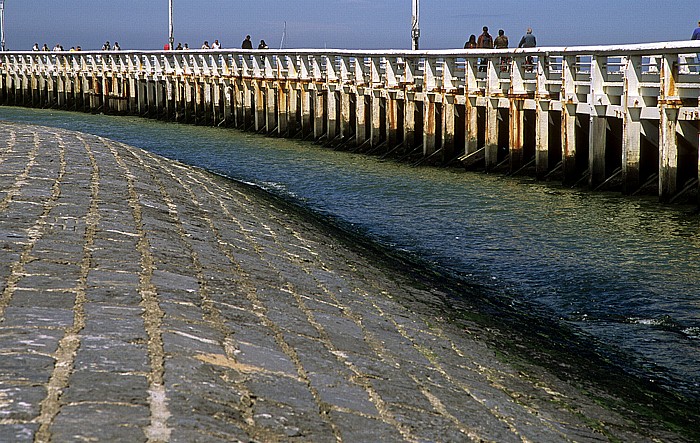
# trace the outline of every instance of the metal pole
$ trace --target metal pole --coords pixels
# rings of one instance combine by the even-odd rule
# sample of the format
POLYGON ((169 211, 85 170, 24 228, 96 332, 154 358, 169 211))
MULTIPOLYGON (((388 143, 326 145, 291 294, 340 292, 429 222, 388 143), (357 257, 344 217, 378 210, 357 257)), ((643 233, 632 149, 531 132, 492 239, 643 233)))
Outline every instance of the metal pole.
POLYGON ((0 0, 0 50, 5 51, 5 33, 4 12, 4 0, 0 0))
POLYGON ((174 44, 173 23, 173 0, 169 0, 169 46, 170 50, 174 50, 174 44))
POLYGON ((419 0, 412 0, 412 28, 411 32, 412 44, 412 50, 419 50, 419 36, 420 38, 419 19, 420 11, 419 4, 419 0))

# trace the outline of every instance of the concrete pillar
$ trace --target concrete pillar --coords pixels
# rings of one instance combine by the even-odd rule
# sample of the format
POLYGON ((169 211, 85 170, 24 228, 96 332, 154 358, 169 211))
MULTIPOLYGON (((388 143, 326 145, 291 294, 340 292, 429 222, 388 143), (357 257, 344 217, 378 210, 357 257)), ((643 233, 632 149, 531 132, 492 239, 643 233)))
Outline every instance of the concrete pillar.
POLYGON ((471 96, 467 96, 465 104, 465 154, 470 154, 476 152, 478 149, 478 124, 476 98, 471 96))
POLYGON ((537 100, 535 113, 536 123, 536 150, 535 165, 537 178, 543 178, 549 172, 549 114, 550 100, 537 100))
POLYGON ((355 142, 356 146, 360 146, 365 143, 368 135, 366 129, 366 107, 364 91, 365 90, 361 89, 357 91, 356 98, 356 111, 355 134, 355 142))
POLYGON ((406 93, 404 101, 404 132, 403 136, 404 144, 404 151, 408 153, 417 147, 416 136, 416 124, 415 119, 416 105, 415 101, 416 95, 415 93, 406 93))
POLYGON ((300 89, 301 121, 302 136, 306 136, 308 134, 313 132, 314 124, 313 126, 314 115, 312 107, 312 98, 316 91, 312 89, 309 89, 309 84, 302 84, 302 89, 300 89))
POLYGON ((498 131, 498 99, 494 98, 487 98, 485 134, 485 158, 486 170, 490 170, 498 164, 498 140, 499 136, 498 131))
POLYGON ((289 116, 289 90, 286 82, 279 82, 277 89, 277 133, 281 136, 286 136, 288 132, 289 116))
POLYGON ((324 127, 323 129, 325 114, 325 99, 326 92, 322 85, 316 85, 316 89, 309 92, 313 93, 314 103, 314 113, 313 136, 314 140, 319 140, 324 134, 324 127))
POLYGON ((509 101, 509 152, 510 156, 509 167, 510 173, 514 173, 522 167, 524 163, 524 120, 524 100, 512 98, 509 101))
POLYGON ((455 146, 456 111, 455 100, 455 96, 451 94, 443 95, 442 122, 442 148, 444 152, 443 159, 445 161, 451 160, 454 156, 455 146))
POLYGON ((377 147, 381 142, 381 110, 382 90, 378 89, 372 89, 370 98, 371 103, 371 115, 370 138, 370 147, 377 147))
POLYGON ((256 80, 253 83, 253 90, 255 99, 254 107, 255 105, 254 116, 254 128, 256 132, 262 130, 265 126, 266 122, 265 115, 265 95, 260 81, 256 80))
POLYGON ((287 111, 287 128, 286 132, 288 136, 295 136, 299 128, 298 113, 300 109, 299 97, 300 95, 298 85, 290 83, 287 83, 286 93, 287 93, 286 107, 287 111))
POLYGON ((674 107, 670 107, 662 106, 660 113, 660 134, 659 147, 660 151, 659 162, 659 197, 661 201, 669 201, 676 194, 677 190, 678 149, 677 140, 678 109, 674 107))
POLYGON ((352 122, 350 117, 351 111, 351 100, 350 89, 342 88, 339 95, 340 101, 340 134, 343 140, 347 142, 350 139, 354 122, 352 122))
POLYGON ((437 127, 437 114, 436 105, 435 101, 439 98, 436 94, 426 94, 426 98, 423 103, 423 156, 426 157, 431 155, 437 150, 437 139, 436 135, 437 127))
POLYGON ((398 107, 399 105, 395 95, 390 94, 386 100, 386 130, 387 150, 390 150, 396 147, 399 142, 399 121, 398 114, 399 110, 398 107))
POLYGON ((277 91, 273 82, 264 82, 263 85, 265 91, 266 107, 265 105, 266 110, 265 121, 266 131, 268 134, 277 129, 276 96, 277 91))
POLYGON ((564 105, 562 108, 562 128, 561 132, 562 140, 562 162, 563 180, 565 184, 570 184, 576 181, 576 119, 576 105, 564 105))
POLYGON ((605 181, 606 177, 606 166, 605 162, 606 148, 607 117, 591 114, 590 119, 589 146, 589 174, 588 181, 589 187, 593 188, 605 181))
POLYGON ((326 99, 327 111, 327 140, 330 141, 334 140, 338 135, 338 119, 337 115, 338 107, 338 100, 336 91, 335 86, 327 88, 326 93, 327 101, 326 99))

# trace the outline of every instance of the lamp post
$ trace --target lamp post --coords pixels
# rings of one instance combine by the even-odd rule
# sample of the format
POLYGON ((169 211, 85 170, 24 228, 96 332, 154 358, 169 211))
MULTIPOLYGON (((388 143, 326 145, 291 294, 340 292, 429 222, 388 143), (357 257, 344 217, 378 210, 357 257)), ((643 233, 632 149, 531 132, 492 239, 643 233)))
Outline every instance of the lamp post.
POLYGON ((419 39, 420 35, 419 22, 419 13, 420 15, 419 6, 419 0, 412 0, 412 28, 411 32, 412 44, 412 50, 419 50, 419 39))
POLYGON ((0 49, 1 51, 5 51, 5 34, 4 13, 4 0, 0 0, 0 49))
POLYGON ((173 0, 169 0, 169 46, 170 50, 174 50, 174 45, 173 24, 173 0))

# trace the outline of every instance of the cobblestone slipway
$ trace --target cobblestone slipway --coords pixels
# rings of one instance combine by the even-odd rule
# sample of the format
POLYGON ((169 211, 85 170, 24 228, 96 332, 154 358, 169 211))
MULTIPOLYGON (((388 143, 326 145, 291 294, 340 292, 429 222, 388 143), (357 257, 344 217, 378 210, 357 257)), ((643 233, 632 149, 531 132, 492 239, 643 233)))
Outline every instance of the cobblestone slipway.
POLYGON ((644 441, 681 439, 660 427, 642 427, 616 412, 609 411, 547 371, 533 366, 527 371, 504 362, 481 336, 480 326, 458 327, 439 316, 439 297, 412 281, 412 276, 391 271, 348 242, 339 241, 318 222, 287 209, 285 205, 231 181, 107 139, 58 129, 0 123, 0 441, 180 441, 447 442, 470 441, 644 441))

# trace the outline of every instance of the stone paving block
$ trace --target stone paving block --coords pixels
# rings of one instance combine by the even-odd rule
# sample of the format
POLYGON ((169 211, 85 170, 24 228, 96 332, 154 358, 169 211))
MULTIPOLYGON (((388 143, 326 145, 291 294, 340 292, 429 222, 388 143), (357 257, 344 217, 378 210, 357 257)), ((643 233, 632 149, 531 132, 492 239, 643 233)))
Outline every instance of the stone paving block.
POLYGON ((45 291, 30 289, 24 289, 20 288, 15 290, 10 303, 11 306, 22 308, 29 308, 33 307, 42 308, 51 308, 68 310, 74 307, 76 297, 74 291, 45 291))
POLYGON ((41 384, 48 382, 54 367, 55 360, 48 356, 33 354, 4 354, 0 360, 0 380, 12 383, 21 381, 30 383, 41 384))
POLYGON ((186 290, 199 291, 199 282, 194 274, 187 271, 187 269, 181 269, 180 272, 170 272, 158 269, 153 272, 152 283, 162 290, 174 290, 172 289, 188 291, 186 290))
POLYGON ((143 430, 150 422, 148 407, 139 405, 131 406, 116 404, 87 403, 62 406, 60 413, 56 417, 51 427, 52 441, 62 442, 77 441, 102 441, 132 443, 143 442, 147 440, 143 430))
POLYGON ((257 427, 261 427, 265 431, 277 436, 274 440, 285 441, 336 442, 330 423, 319 414, 318 410, 290 407, 286 404, 274 402, 267 399, 257 399, 254 405, 254 413, 253 418, 257 427))
POLYGON ((143 313, 143 308, 139 306, 118 306, 108 303, 85 303, 83 307, 86 321, 83 331, 86 334, 102 337, 106 337, 118 339, 127 342, 142 340, 146 336, 144 322, 142 317, 143 313))
POLYGON ((88 285, 86 297, 90 302, 107 304, 108 305, 117 306, 136 307, 140 305, 142 298, 138 291, 138 288, 129 286, 120 286, 96 287, 88 285))
MULTIPOLYGON (((145 337, 137 343, 131 343, 117 339, 98 336, 82 336, 81 345, 76 355, 74 365, 76 370, 80 370, 124 372, 150 372, 150 362, 148 357, 145 337)), ((118 336, 120 332, 113 330, 107 331, 110 336, 118 336)))
POLYGON ((40 415, 40 404, 47 394, 46 387, 39 385, 15 385, 0 381, 0 422, 7 421, 20 422, 24 421, 28 422, 34 419, 40 415))
POLYGON ((373 416, 378 414, 376 407, 370 400, 368 392, 361 386, 341 376, 333 374, 325 374, 310 372, 308 377, 312 385, 317 391, 322 401, 331 405, 360 413, 373 416))
POLYGON ((20 327, 50 327, 65 328, 73 324, 74 316, 74 311, 67 309, 62 309, 35 307, 30 308, 9 306, 5 311, 5 321, 3 326, 7 326, 12 327, 16 326, 20 327))
POLYGON ((293 377, 297 377, 297 370, 290 358, 283 352, 279 348, 275 343, 274 347, 264 347, 257 344, 246 342, 242 342, 238 341, 236 344, 239 352, 236 356, 237 361, 241 363, 253 366, 257 366, 267 371, 282 373, 293 377))
POLYGON ((218 354, 222 352, 223 348, 222 344, 224 337, 218 332, 208 327, 200 326, 195 326, 176 322, 171 320, 164 324, 165 330, 162 335, 163 339, 163 346, 166 353, 192 355, 196 353, 218 354))
POLYGON ((17 284, 17 288, 27 289, 50 290, 66 290, 75 288, 79 283, 79 274, 69 274, 61 275, 57 274, 47 275, 36 274, 30 275, 24 275, 17 284))
POLYGON ((114 286, 138 287, 139 283, 139 275, 135 273, 118 270, 111 271, 105 270, 99 270, 91 269, 88 274, 87 281, 88 286, 105 286, 116 287, 114 286))
POLYGON ((134 405, 149 406, 148 395, 149 384, 146 375, 139 375, 111 372, 87 370, 79 370, 72 373, 67 387, 61 397, 62 403, 72 403, 95 402, 124 403, 134 405))
MULTIPOLYGON (((353 442, 375 442, 373 443, 403 441, 400 432, 392 425, 383 421, 379 418, 367 417, 339 411, 335 410, 330 410, 329 417, 338 428, 342 441, 353 442)), ((463 440, 451 440, 455 442, 463 440)), ((446 442, 450 440, 441 440, 446 442)))
POLYGON ((25 327, 7 328, 0 328, 0 350, 7 353, 15 352, 20 353, 28 351, 48 355, 52 355, 57 348, 59 340, 64 336, 63 331, 40 328, 29 328, 25 327))
POLYGON ((0 441, 5 442, 33 442, 35 434, 36 434, 39 428, 39 424, 28 423, 26 424, 0 424, 0 441))

